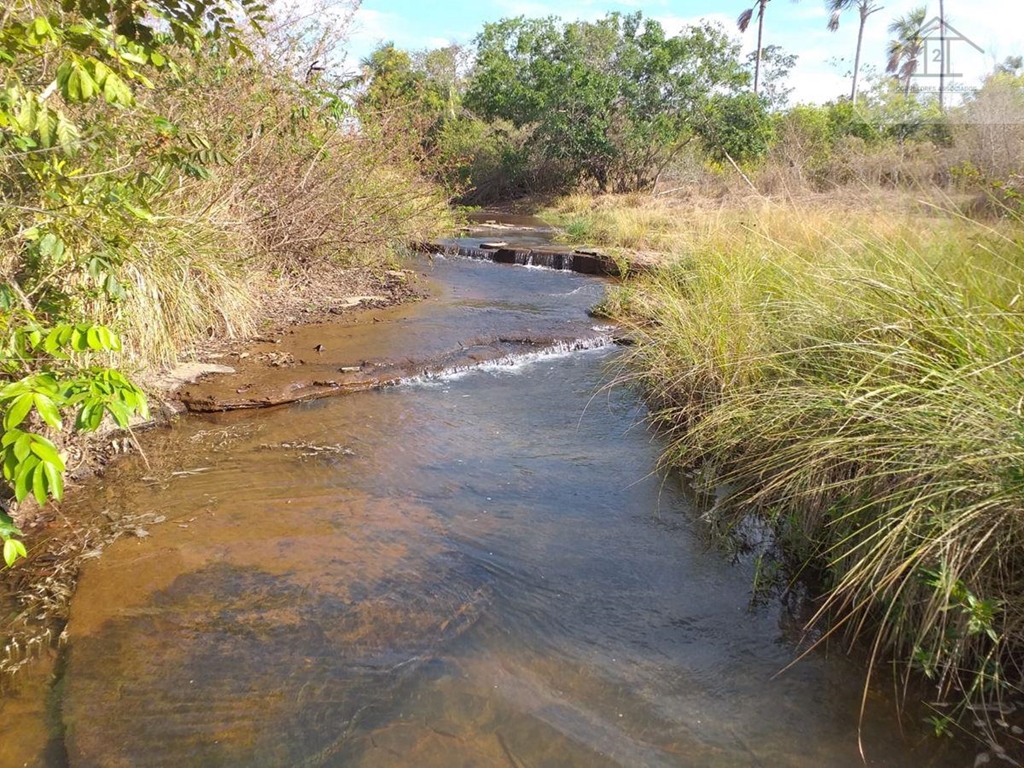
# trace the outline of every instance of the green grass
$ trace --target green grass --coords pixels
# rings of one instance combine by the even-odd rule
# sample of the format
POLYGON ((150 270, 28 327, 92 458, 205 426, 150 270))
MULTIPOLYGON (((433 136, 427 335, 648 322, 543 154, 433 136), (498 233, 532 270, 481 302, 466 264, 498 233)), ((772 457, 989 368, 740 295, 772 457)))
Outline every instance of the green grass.
POLYGON ((767 208, 754 214, 720 214, 678 225, 678 246, 654 274, 627 285, 610 302, 637 339, 624 374, 643 385, 670 440, 665 463, 696 470, 707 486, 733 488, 722 515, 759 514, 771 522, 797 569, 813 567, 825 595, 817 619, 828 619, 834 629, 869 638, 873 666, 895 657, 903 670, 919 669, 935 682, 931 695, 957 703, 990 701, 1017 690, 1024 640, 1024 247, 1018 228, 1000 232, 952 216, 923 219, 846 215, 767 208))

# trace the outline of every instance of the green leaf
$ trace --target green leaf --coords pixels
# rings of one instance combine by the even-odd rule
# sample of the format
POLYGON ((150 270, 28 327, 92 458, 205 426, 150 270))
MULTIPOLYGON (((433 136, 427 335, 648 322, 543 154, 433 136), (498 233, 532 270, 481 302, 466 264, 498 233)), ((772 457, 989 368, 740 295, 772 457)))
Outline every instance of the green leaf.
POLYGON ((106 404, 107 410, 121 428, 128 428, 131 413, 127 406, 120 402, 116 401, 111 401, 106 404))
POLYGON ((57 115, 56 134, 59 144, 66 154, 72 155, 77 148, 79 133, 76 125, 69 120, 67 118, 62 111, 58 111, 57 115))
POLYGON ((99 87, 87 69, 82 67, 78 69, 79 81, 79 87, 82 101, 86 102, 92 99, 99 91, 99 87))
POLYGON ((27 557, 27 551, 23 543, 17 539, 9 538, 5 540, 3 548, 3 557, 8 567, 10 567, 16 562, 19 557, 27 557))
POLYGON ((31 434, 18 431, 14 433, 19 435, 12 448, 13 454, 15 458, 18 462, 22 462, 30 455, 33 443, 31 434))
POLYGON ((34 400, 37 411, 46 423, 54 429, 59 430, 62 428, 62 424, 59 411, 56 405, 50 397, 44 394, 37 392, 34 396, 34 400))
POLYGON ((27 134, 35 131, 38 123, 38 103, 33 93, 22 97, 20 106, 15 119, 17 125, 23 133, 27 134))
POLYGON ((105 349, 100 338, 98 328, 97 326, 91 326, 86 333, 86 339, 88 347, 93 350, 98 351, 105 349))
POLYGON ((97 85, 102 89, 110 76, 115 76, 110 68, 100 61, 94 61, 92 64, 92 75, 97 85))
POLYGON ((74 103, 79 102, 83 100, 81 85, 81 71, 77 66, 71 65, 68 74, 63 90, 65 99, 69 102, 74 103))
POLYGON ((98 427, 102 420, 104 410, 101 404, 94 402, 86 402, 79 411, 76 418, 76 429, 83 431, 93 431, 98 427))
POLYGON ((142 206, 137 206, 125 201, 122 204, 126 210, 128 210, 134 217, 147 221, 151 221, 155 218, 151 211, 142 206))
POLYGON ((37 119, 37 129, 40 139, 41 146, 48 149, 54 145, 58 120, 57 113, 47 107, 43 107, 37 119))
POLYGON ((65 328, 61 326, 57 326, 48 333, 43 342, 43 349, 47 354, 54 355, 59 355, 64 344, 61 339, 65 328))
POLYGON ((46 476, 49 493, 52 497, 58 501, 62 499, 64 488, 62 470, 59 470, 55 465, 48 463, 43 463, 42 466, 46 476))
POLYGON ((32 390, 24 379, 19 381, 13 382, 0 389, 0 401, 13 398, 24 392, 32 390))
POLYGON ((31 490, 31 484, 33 472, 38 465, 38 459, 32 456, 30 456, 22 462, 18 463, 14 471, 14 488, 16 501, 21 502, 27 497, 31 490))
POLYGON ((40 254, 45 257, 51 257, 56 253, 58 240, 54 234, 50 233, 47 233, 38 241, 37 248, 40 254))
POLYGON ((4 416, 3 426, 5 430, 9 431, 14 429, 22 423, 31 409, 33 402, 33 395, 30 393, 26 393, 19 396, 12 402, 4 416))
POLYGON ((119 351, 122 349, 120 337, 105 326, 99 326, 99 332, 101 341, 104 345, 104 349, 115 351, 119 351))
POLYGON ((127 84, 116 74, 108 71, 102 83, 102 92, 107 102, 111 104, 123 106, 131 106, 134 102, 133 94, 127 84))
POLYGON ((122 50, 119 54, 120 59, 139 65, 143 65, 147 63, 147 57, 141 53, 122 50))
POLYGON ((32 474, 32 488, 34 497, 40 506, 45 506, 47 499, 47 480, 44 465, 38 464, 32 474))
POLYGON ((7 448, 19 440, 25 433, 20 430, 13 430, 5 431, 0 439, 0 446, 7 448))
POLYGON ((44 464, 52 465, 57 471, 62 472, 65 470, 65 465, 53 444, 44 438, 36 436, 31 445, 31 451, 42 460, 44 464))
POLYGON ((12 482, 16 478, 18 466, 20 462, 15 455, 13 450, 5 450, 3 454, 3 474, 5 479, 12 482))

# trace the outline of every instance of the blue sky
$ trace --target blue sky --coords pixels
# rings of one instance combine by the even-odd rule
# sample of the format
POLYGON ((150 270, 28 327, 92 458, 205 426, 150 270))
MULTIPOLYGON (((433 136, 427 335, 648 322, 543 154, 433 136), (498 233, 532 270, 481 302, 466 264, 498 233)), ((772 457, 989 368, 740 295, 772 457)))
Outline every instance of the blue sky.
MULTIPOLYGON (((469 44, 485 22, 512 16, 558 16, 565 19, 596 19, 612 11, 631 12, 639 10, 646 16, 657 19, 673 34, 684 26, 704 19, 720 23, 743 44, 744 53, 754 50, 757 32, 753 27, 742 37, 735 29, 735 19, 749 0, 726 2, 703 0, 364 0, 349 31, 348 66, 352 66, 382 41, 392 41, 399 47, 414 50, 443 46, 453 42, 469 44)), ((781 45, 787 52, 798 54, 799 60, 791 78, 795 102, 824 102, 848 92, 858 25, 855 11, 843 16, 838 32, 828 32, 825 0, 775 0, 767 6, 764 43, 781 45)), ((985 52, 981 54, 969 46, 956 44, 952 52, 952 62, 964 86, 976 85, 987 71, 1007 56, 1024 54, 1024 4, 1013 0, 946 0, 947 21, 985 52)), ((884 8, 870 17, 865 33, 864 62, 868 67, 884 70, 888 23, 923 2, 919 0, 876 0, 884 8)), ((938 1, 927 3, 930 12, 937 13, 938 1)))

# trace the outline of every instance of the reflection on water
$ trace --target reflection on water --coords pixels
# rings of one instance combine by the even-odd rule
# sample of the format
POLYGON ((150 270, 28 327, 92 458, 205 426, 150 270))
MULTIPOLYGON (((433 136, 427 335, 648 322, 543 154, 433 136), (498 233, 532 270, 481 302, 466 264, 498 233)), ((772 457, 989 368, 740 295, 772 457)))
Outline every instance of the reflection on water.
MULTIPOLYGON (((120 541, 87 567, 74 602, 63 682, 54 694, 70 765, 380 766, 861 765, 856 739, 861 670, 840 658, 815 655, 776 678, 794 654, 778 605, 749 609, 750 567, 732 562, 703 542, 675 481, 653 474, 659 444, 641 425, 642 412, 632 392, 607 387, 606 365, 616 352, 607 348, 268 411, 194 419, 148 436, 149 467, 134 459, 75 500, 82 507, 157 512, 169 518, 143 538, 120 541)), ((960 765, 912 723, 902 737, 885 694, 873 692, 864 737, 870 765, 960 765)), ((486 265, 492 271, 514 280, 518 269, 486 265)), ((558 312, 580 313, 567 299, 558 312)))

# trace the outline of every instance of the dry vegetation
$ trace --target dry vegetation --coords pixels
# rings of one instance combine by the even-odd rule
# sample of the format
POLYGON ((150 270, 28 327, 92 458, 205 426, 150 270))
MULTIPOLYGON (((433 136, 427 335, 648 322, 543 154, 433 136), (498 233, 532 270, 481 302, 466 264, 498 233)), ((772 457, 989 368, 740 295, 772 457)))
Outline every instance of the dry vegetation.
POLYGON ((891 194, 877 207, 769 200, 763 196, 697 206, 660 197, 563 197, 548 214, 567 223, 572 237, 656 257, 657 268, 613 293, 607 309, 630 329, 637 342, 622 373, 647 391, 656 421, 670 436, 664 463, 689 469, 706 490, 731 487, 730 498, 707 513, 721 523, 757 514, 774 526, 781 556, 797 574, 815 573, 822 593, 818 618, 828 618, 833 628, 868 638, 878 665, 894 655, 905 675, 917 669, 934 682, 934 699, 951 704, 935 714, 938 727, 962 714, 966 705, 996 706, 1019 695, 1024 644, 1024 501, 1021 403, 1024 273, 1020 220, 1011 214, 984 224, 906 194, 891 194))

